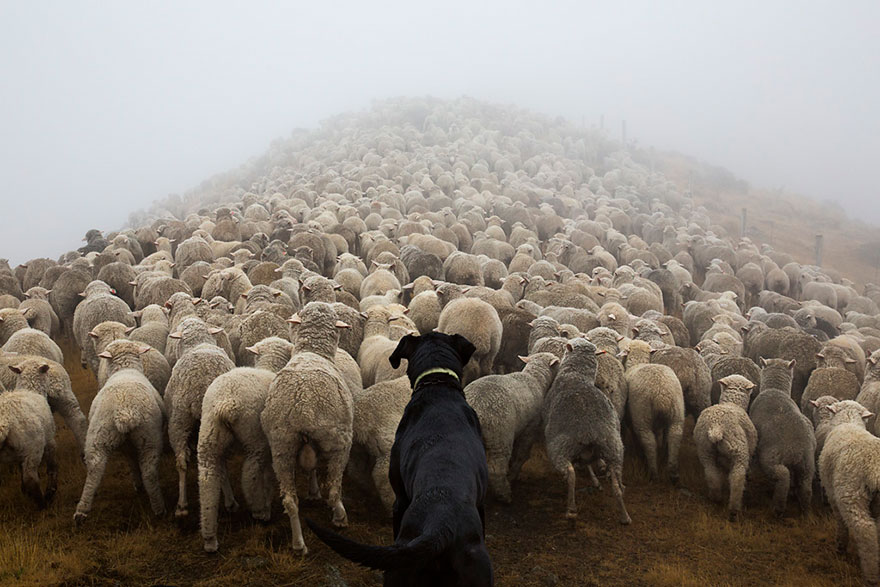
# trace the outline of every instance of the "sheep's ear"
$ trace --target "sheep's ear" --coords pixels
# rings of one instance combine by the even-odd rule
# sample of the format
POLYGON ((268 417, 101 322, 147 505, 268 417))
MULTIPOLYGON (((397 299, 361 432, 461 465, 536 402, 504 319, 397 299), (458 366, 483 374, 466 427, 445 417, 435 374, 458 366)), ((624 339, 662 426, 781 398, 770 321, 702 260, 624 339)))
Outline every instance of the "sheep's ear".
POLYGON ((375 260, 373 260, 371 264, 373 266, 380 266, 380 264, 375 260))
POLYGON ((281 296, 281 295, 283 292, 279 290, 280 291, 274 291, 272 292, 273 296, 277 298, 277 297, 281 296))
POLYGON ((246 347, 245 346, 246 350, 255 355, 259 355, 259 352, 256 346, 248 346, 250 347, 246 347))
POLYGON ((759 364, 761 368, 766 367, 767 363, 766 359, 762 356, 763 357, 759 357, 759 364))
POLYGON ((794 369, 797 360, 793 359, 788 363, 787 367, 791 370, 794 369))
POLYGON ((164 305, 164 307, 170 310, 171 309, 173 309, 173 305, 170 301, 166 301, 164 305))
POLYGON ((756 386, 756 384, 750 381, 743 387, 750 390, 755 388, 756 386))
POLYGON ((116 289, 115 288, 111 288, 110 291, 111 294, 116 295, 117 293, 116 289))
POLYGON ((825 359, 825 358, 824 354, 820 353, 816 353, 815 356, 816 358, 821 359, 825 359))
POLYGON ((87 335, 93 338, 99 338, 99 335, 93 331, 90 331, 87 335))
POLYGON ((15 365, 9 365, 9 369, 13 372, 17 374, 19 374, 23 371, 22 370, 19 366, 15 365))
POLYGON ((343 321, 337 320, 335 324, 336 328, 343 328, 341 329, 347 328, 351 328, 351 326, 343 321))
POLYGON ((836 414, 838 411, 836 404, 832 404, 825 407, 833 414, 836 414))
POLYGON ((471 288, 469 287, 467 288, 462 289, 462 294, 466 294, 471 288))
POLYGON ((139 349, 140 354, 144 354, 148 352, 152 349, 152 347, 148 345, 143 345, 145 346, 141 346, 139 349))
POLYGON ((876 365, 880 359, 876 358, 878 357, 869 357, 868 360, 871 364, 876 365))
POLYGON ((85 298, 86 296, 85 292, 79 292, 78 295, 80 297, 85 298))
POLYGON ((849 358, 847 358, 843 361, 847 364, 855 364, 857 361, 855 359, 849 358))
POLYGON ((623 340, 624 338, 624 336, 620 335, 618 335, 616 339, 616 342, 619 342, 623 340))
POLYGON ((821 407, 820 406, 819 403, 815 400, 810 400, 809 403, 813 406, 817 408, 821 407))
POLYGON ((534 321, 531 321, 527 322, 527 325, 530 327, 534 327, 534 321))
POLYGON ((607 351, 605 350, 596 350, 595 353, 595 355, 602 355, 607 353, 607 351))
POLYGON ((518 357, 523 363, 527 363, 529 362, 529 358, 528 356, 524 356, 518 355, 518 357))
POLYGON ((875 414, 869 411, 865 410, 862 414, 862 418, 865 420, 866 420, 874 416, 875 414))
POLYGON ((365 312, 360 312, 360 316, 366 319, 369 317, 367 313, 365 312))
POLYGON ((209 328, 208 331, 209 334, 214 335, 218 334, 222 332, 223 332, 223 328, 217 327, 213 328, 209 328))
POLYGON ((572 352, 573 351, 573 347, 571 343, 566 343, 565 347, 568 352, 572 352))
POLYGON ((301 289, 306 292, 310 292, 311 291, 311 287, 304 285, 303 286, 302 284, 301 289))
MULTIPOLYGON (((637 327, 633 327, 632 329, 634 336, 636 336, 637 337, 639 333, 639 329, 637 327)), ((609 315, 612 316, 614 315, 609 315)))
POLYGON ((241 298, 246 299, 248 298, 248 294, 246 293, 241 293, 240 296, 241 298))
POLYGON ((560 363, 560 359, 558 357, 554 357, 550 362, 550 366, 552 367, 560 363))
POLYGON ((402 288, 404 290, 410 290, 413 288, 413 284, 411 283, 409 284, 403 285, 402 288))
POLYGON ((659 349, 654 348, 651 348, 649 352, 651 353, 649 354, 653 354, 659 349))
POLYGON ((297 312, 288 319, 287 320, 288 323, 293 324, 301 324, 301 319, 297 312))
POLYGON ((50 366, 48 363, 44 363, 40 365, 38 369, 40 373, 45 373, 49 371, 50 366))
MULTIPOLYGON (((193 305, 198 305, 204 301, 205 301, 204 299, 200 298, 194 298, 192 301, 193 305)), ((243 294, 242 294, 243 296, 245 295, 243 294)))
POLYGON ((182 335, 181 332, 175 332, 169 334, 169 338, 176 339, 181 339, 182 335))
POLYGON ((111 359, 113 358, 111 354, 109 352, 105 351, 104 351, 98 355, 101 358, 107 359, 111 359))
POLYGON ((395 369, 399 368, 402 359, 409 359, 409 358, 417 347, 419 343, 419 337, 408 334, 401 338, 393 353, 389 357, 389 364, 395 369))

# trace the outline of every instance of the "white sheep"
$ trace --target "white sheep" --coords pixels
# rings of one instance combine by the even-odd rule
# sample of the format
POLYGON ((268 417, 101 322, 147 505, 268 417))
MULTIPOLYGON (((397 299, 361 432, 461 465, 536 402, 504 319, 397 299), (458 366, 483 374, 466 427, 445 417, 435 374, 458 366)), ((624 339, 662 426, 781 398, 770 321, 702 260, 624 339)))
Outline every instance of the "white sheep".
POLYGON ((87 475, 83 491, 73 518, 78 523, 85 520, 91 510, 94 497, 103 477, 109 455, 127 442, 134 446, 138 459, 128 458, 136 491, 146 489, 153 513, 161 517, 166 510, 158 479, 158 467, 163 445, 162 432, 164 413, 161 397, 143 373, 141 354, 150 348, 139 343, 123 340, 113 341, 101 354, 99 358, 110 362, 109 379, 94 398, 89 414, 89 426, 86 438, 85 453, 87 475))
MULTIPOLYGON (((241 476, 241 488, 254 519, 267 521, 271 513, 271 490, 272 484, 269 448, 259 420, 268 390, 275 376, 289 361, 292 350, 292 343, 274 336, 246 349, 256 356, 255 367, 239 367, 217 377, 208 388, 203 398, 198 443, 199 492, 201 516, 201 531, 206 552, 214 552, 218 549, 217 532, 217 520, 221 483, 228 483, 225 454, 236 440, 242 445, 245 455, 241 476)), ((227 509, 235 509, 236 505, 233 499, 226 503, 227 509)), ((232 498, 231 490, 226 490, 227 497, 232 498)))
POLYGON ((29 390, 15 390, 0 393, 0 458, 6 459, 10 458, 20 464, 22 475, 22 490, 42 509, 53 499, 57 485, 57 469, 54 421, 48 404, 45 398, 29 390), (46 462, 48 482, 45 494, 41 489, 39 478, 39 468, 42 462, 46 462))
POLYGON ((186 475, 190 453, 188 439, 201 417, 202 404, 205 392, 216 377, 232 370, 235 366, 224 351, 215 344, 213 335, 217 329, 210 328, 200 318, 190 317, 181 322, 179 331, 168 335, 180 342, 177 351, 179 357, 173 368, 164 396, 164 402, 168 418, 168 430, 169 442, 174 453, 179 483, 179 493, 175 516, 182 517, 188 515, 188 505, 186 489, 186 475))
POLYGON ((469 404, 473 407, 479 417, 487 456, 490 489, 499 500, 506 503, 511 501, 510 481, 516 478, 522 466, 531 454, 531 448, 541 434, 541 412, 545 394, 553 382, 560 359, 551 353, 537 353, 520 359, 527 363, 522 372, 483 377, 467 385, 464 392, 469 404))
POLYGON ((693 435, 698 457, 703 467, 711 499, 720 502, 723 478, 726 468, 730 490, 728 510, 731 522, 737 518, 742 509, 742 497, 749 463, 757 447, 757 432, 747 413, 751 391, 756 385, 740 375, 730 375, 719 380, 721 388, 720 403, 702 410, 694 427, 693 435))
POLYGON ((874 415, 855 401, 846 400, 821 408, 832 412, 831 427, 819 458, 819 476, 837 522, 837 542, 838 552, 845 553, 850 536, 854 539, 858 551, 863 578, 867 584, 874 585, 878 584, 878 521, 872 513, 871 505, 880 489, 880 440, 865 429, 864 420, 874 415))
POLYGON ((642 446, 652 478, 658 477, 657 453, 658 445, 657 432, 662 431, 666 438, 668 454, 668 472, 671 482, 678 483, 678 455, 683 432, 684 410, 684 400, 681 385, 672 369, 664 365, 650 363, 651 348, 645 341, 632 340, 625 355, 626 378, 628 389, 627 403, 634 431, 642 446))
POLYGON ((333 362, 338 342, 338 329, 349 326, 337 320, 332 305, 321 302, 310 302, 292 319, 299 321, 293 355, 289 363, 278 374, 270 387, 261 417, 261 423, 271 449, 273 466, 279 485, 283 505, 290 518, 293 537, 292 547, 303 554, 307 552, 298 515, 298 500, 295 483, 295 469, 297 465, 309 472, 316 468, 318 454, 326 463, 327 502, 333 511, 332 523, 339 527, 347 526, 347 516, 341 498, 341 484, 351 445, 353 412, 352 398, 344 379, 333 362))

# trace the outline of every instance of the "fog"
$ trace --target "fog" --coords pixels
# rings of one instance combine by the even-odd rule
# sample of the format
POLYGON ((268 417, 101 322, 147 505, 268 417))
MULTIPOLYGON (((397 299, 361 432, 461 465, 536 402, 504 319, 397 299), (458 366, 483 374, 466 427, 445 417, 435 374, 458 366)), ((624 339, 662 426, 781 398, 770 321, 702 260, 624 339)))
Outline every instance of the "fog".
POLYGON ((340 112, 368 108, 372 99, 402 95, 467 96, 520 106, 597 125, 600 115, 616 137, 622 118, 639 145, 676 150, 727 168, 754 186, 778 188, 840 203, 852 215, 880 222, 874 169, 880 159, 880 2, 753 4, 719 7, 716 3, 508 2, 413 2, 227 3, 146 3, 140 6, 101 2, 5 2, 0 5, 0 169, 2 212, 0 255, 16 263, 37 256, 53 257, 78 246, 87 228, 120 228, 129 213, 173 192, 182 193, 214 173, 231 168, 262 152, 272 139, 340 112))

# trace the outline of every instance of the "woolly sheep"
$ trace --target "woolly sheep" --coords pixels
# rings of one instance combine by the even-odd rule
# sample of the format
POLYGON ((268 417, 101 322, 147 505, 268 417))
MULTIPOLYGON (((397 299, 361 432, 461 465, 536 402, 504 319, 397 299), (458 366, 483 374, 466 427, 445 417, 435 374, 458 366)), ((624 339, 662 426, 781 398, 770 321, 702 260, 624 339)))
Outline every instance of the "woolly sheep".
POLYGON ((88 334, 93 328, 102 322, 111 321, 122 323, 128 326, 137 326, 130 312, 130 308, 120 299, 114 295, 115 291, 102 281, 91 281, 84 291, 84 299, 75 309, 73 322, 74 338, 81 350, 83 365, 90 367, 93 373, 97 374, 99 361, 96 356, 88 334))
POLYGON ((172 370, 163 399, 168 419, 168 432, 169 442, 174 453, 179 485, 179 493, 175 516, 184 517, 189 514, 186 487, 186 475, 190 454, 188 440, 194 428, 200 420, 202 404, 205 392, 213 380, 220 375, 232 370, 235 366, 226 353, 216 345, 213 336, 215 329, 209 328, 202 320, 193 317, 185 319, 180 325, 180 331, 169 335, 179 341, 179 357, 172 370))
POLYGON ((662 430, 666 438, 668 455, 668 472, 671 482, 678 483, 678 454, 683 431, 684 409, 684 398, 681 386, 673 370, 665 365, 650 363, 651 347, 643 341, 632 341, 624 353, 628 394, 627 402, 633 429, 643 448, 652 478, 658 478, 657 451, 657 432, 662 430))
POLYGON ((20 465, 22 473, 22 491, 32 499, 41 510, 53 499, 57 485, 57 469, 54 421, 48 404, 45 398, 28 390, 15 390, 0 393, 0 457, 15 461, 20 465), (45 493, 40 489, 39 468, 43 462, 46 462, 48 481, 45 493))
POLYGON ((807 513, 812 495, 812 483, 815 470, 815 437, 812 424, 801 412, 791 396, 791 392, 795 361, 762 358, 760 391, 749 409, 749 415, 758 433, 757 460, 766 476, 775 484, 773 499, 774 511, 778 518, 784 515, 790 485, 794 483, 802 512, 807 513))
POLYGON ((520 469, 530 455, 532 446, 540 435, 541 410, 545 394, 553 382, 560 359, 551 353, 539 353, 526 357, 519 357, 527 364, 521 372, 504 375, 488 375, 468 384, 463 390, 468 402, 474 409, 479 417, 488 460, 490 489, 499 501, 511 503, 510 481, 516 479, 520 469))
POLYGON ((128 459, 136 491, 145 489, 149 498, 152 511, 157 516, 165 515, 165 507, 158 478, 158 467, 163 445, 162 430, 164 411, 161 398, 144 375, 140 355, 147 347, 132 341, 119 340, 111 343, 101 354, 102 359, 110 362, 108 381, 99 391, 92 402, 89 414, 89 424, 85 446, 86 480, 74 517, 75 522, 83 522, 91 510, 94 497, 103 477, 109 455, 127 441, 133 445, 137 456, 128 459))
POLYGON ((721 501, 722 474, 727 473, 730 491, 728 509, 730 521, 735 521, 742 509, 742 499, 749 463, 757 448, 758 434, 747 413, 751 391, 756 385, 740 375, 731 375, 720 380, 722 390, 719 404, 708 407, 699 414, 693 432, 698 457, 703 467, 711 498, 715 501, 721 501))
POLYGON ((337 328, 348 326, 337 319, 332 306, 317 301, 306 305, 296 318, 300 321, 291 360, 278 374, 270 386, 261 419, 261 424, 270 446, 274 471, 279 484, 283 507, 290 518, 294 550, 305 554, 307 549, 303 540, 299 517, 294 468, 298 465, 310 473, 315 467, 318 454, 326 463, 327 503, 333 511, 333 525, 347 526, 347 516, 341 498, 341 482, 351 446, 353 412, 352 399, 346 384, 333 362, 338 340, 337 328))
MULTIPOLYGON (((206 552, 214 552, 218 549, 217 532, 217 518, 221 483, 228 484, 225 454, 235 441, 241 444, 245 454, 241 475, 242 492, 254 519, 267 521, 271 513, 272 483, 268 442, 261 427, 260 418, 269 388, 275 376, 289 361, 293 346, 290 342, 275 336, 260 341, 247 350, 256 357, 254 367, 238 367, 217 377, 206 390, 202 404, 198 444, 199 495, 201 515, 201 532, 206 552)), ((227 488, 227 509, 234 509, 235 505, 231 490, 227 488)))
POLYGON ((482 376, 489 374, 501 344, 503 327, 497 312, 490 304, 476 298, 460 298, 450 302, 444 306, 438 322, 437 331, 447 334, 458 334, 468 339, 477 349, 465 367, 463 378, 464 386, 482 376))
MULTIPOLYGON (((151 347, 141 357, 145 375, 160 395, 163 396, 171 374, 171 368, 164 356, 157 350, 151 347)), ((118 322, 106 321, 97 325, 89 334, 94 346, 94 352, 98 355, 105 350, 108 345, 115 340, 124 339, 131 328, 118 322)), ((98 365, 97 378, 99 388, 103 386, 109 376, 108 371, 109 363, 103 361, 98 365)))
POLYGON ((880 440, 865 430, 864 420, 874 415, 855 401, 837 402, 824 408, 833 414, 823 450, 819 457, 819 476, 837 522, 837 548, 839 553, 845 553, 850 537, 854 540, 859 556, 863 579, 868 584, 878 584, 878 538, 877 523, 871 508, 872 499, 880 489, 880 440))
POLYGON ((577 518, 576 494, 576 475, 572 460, 585 458, 589 461, 604 460, 610 471, 612 491, 619 505, 619 519, 622 524, 631 524, 631 519, 626 510, 623 499, 622 469, 624 447, 621 439, 619 421, 610 400, 592 384, 594 380, 597 367, 595 346, 584 338, 578 338, 567 343, 567 350, 554 380, 544 399, 542 413, 547 454, 556 471, 565 476, 568 488, 566 518, 573 519, 577 518))

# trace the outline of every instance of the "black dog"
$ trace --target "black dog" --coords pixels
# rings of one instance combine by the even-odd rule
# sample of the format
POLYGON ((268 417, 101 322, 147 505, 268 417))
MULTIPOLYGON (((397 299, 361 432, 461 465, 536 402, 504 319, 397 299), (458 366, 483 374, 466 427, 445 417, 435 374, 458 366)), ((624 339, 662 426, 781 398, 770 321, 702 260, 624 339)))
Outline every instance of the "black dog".
POLYGON ((413 393, 398 427, 391 454, 389 478, 396 497, 393 509, 394 546, 373 546, 360 544, 306 520, 317 536, 344 557, 368 567, 385 571, 384 585, 438 585, 484 586, 493 584, 492 566, 484 541, 484 502, 488 480, 486 459, 478 416, 466 402, 461 385, 462 370, 475 350, 475 346, 462 336, 432 332, 422 336, 405 335, 389 359, 395 369, 403 358, 408 360, 407 374, 413 386, 413 393))

